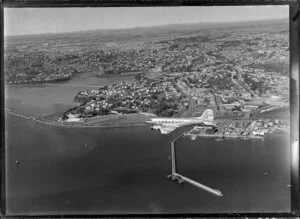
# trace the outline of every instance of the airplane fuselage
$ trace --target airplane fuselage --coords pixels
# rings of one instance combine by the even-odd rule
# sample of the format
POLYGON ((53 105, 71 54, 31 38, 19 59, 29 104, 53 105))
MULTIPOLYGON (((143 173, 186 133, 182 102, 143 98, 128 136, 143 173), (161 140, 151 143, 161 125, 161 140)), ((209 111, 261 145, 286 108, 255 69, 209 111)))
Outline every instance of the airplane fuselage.
POLYGON ((216 126, 216 123, 212 121, 195 118, 190 118, 186 119, 182 118, 154 118, 149 121, 146 121, 147 124, 156 125, 174 125, 180 127, 180 126, 197 125, 201 125, 216 126))
POLYGON ((151 129, 160 130, 162 134, 167 134, 173 131, 177 128, 185 126, 197 125, 212 126, 216 126, 214 119, 213 111, 210 109, 208 109, 204 111, 204 113, 199 117, 179 118, 153 118, 150 120, 145 122, 148 124, 153 125, 151 129))

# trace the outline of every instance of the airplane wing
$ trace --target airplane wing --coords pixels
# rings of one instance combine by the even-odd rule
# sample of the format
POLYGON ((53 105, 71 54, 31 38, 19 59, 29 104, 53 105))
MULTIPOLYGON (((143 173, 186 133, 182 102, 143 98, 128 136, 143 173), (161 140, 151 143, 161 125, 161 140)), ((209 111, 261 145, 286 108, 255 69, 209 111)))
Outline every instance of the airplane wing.
POLYGON ((166 126, 162 126, 160 129, 161 133, 164 134, 168 134, 172 132, 177 128, 179 127, 177 126, 172 126, 168 125, 166 126))
POLYGON ((166 125, 161 127, 160 130, 162 134, 168 134, 172 132, 178 128, 180 128, 185 127, 186 129, 187 130, 195 126, 195 124, 191 124, 191 125, 180 126, 172 125, 166 125))
POLYGON ((177 127, 171 127, 165 126, 160 129, 160 130, 162 134, 168 134, 175 130, 177 127))

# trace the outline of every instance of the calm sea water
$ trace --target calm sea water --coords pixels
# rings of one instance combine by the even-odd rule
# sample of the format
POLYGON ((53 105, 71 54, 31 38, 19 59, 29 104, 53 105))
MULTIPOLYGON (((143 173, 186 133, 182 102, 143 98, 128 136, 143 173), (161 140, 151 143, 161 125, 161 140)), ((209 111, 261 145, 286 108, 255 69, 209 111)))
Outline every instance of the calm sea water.
POLYGON ((217 142, 213 139, 202 138, 192 141, 188 138, 184 138, 177 144, 178 172, 213 188, 220 189, 224 196, 218 197, 188 184, 180 185, 168 180, 165 176, 171 172, 171 163, 168 159, 170 152, 170 140, 175 137, 176 133, 169 135, 162 135, 157 132, 153 132, 147 127, 103 129, 81 129, 45 126, 30 120, 7 115, 6 119, 7 191, 7 214, 91 214, 102 213, 106 214, 117 213, 168 213, 263 212, 283 212, 290 211, 290 159, 289 136, 279 135, 268 137, 263 141, 257 140, 242 140, 234 139, 217 142), (15 164, 18 159, 20 164, 15 164))

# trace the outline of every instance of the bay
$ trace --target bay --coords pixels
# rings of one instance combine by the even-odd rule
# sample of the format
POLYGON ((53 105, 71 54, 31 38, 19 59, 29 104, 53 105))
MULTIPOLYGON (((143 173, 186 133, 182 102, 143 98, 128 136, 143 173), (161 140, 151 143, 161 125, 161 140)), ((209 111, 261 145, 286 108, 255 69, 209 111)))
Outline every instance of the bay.
POLYGON ((170 154, 170 141, 179 134, 175 132, 169 135, 162 135, 158 132, 151 131, 149 127, 135 127, 102 129, 96 128, 86 129, 46 126, 33 121, 11 115, 6 115, 6 153, 7 213, 12 215, 61 214, 99 214, 174 213, 211 213, 254 212, 285 212, 290 211, 290 157, 289 136, 284 134, 265 137, 265 141, 257 140, 246 140, 230 139, 218 142, 210 138, 198 138, 194 141, 185 136, 176 146, 178 172, 203 184, 222 191, 224 197, 217 197, 205 191, 186 183, 182 186, 165 178, 171 171, 171 161, 167 158, 170 154))

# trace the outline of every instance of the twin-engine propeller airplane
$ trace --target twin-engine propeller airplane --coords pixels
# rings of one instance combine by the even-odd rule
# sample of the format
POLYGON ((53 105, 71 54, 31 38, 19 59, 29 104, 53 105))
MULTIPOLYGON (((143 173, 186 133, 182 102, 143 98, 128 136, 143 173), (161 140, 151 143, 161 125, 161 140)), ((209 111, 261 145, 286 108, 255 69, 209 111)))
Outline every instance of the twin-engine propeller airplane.
POLYGON ((213 110, 211 109, 206 109, 200 117, 179 118, 153 118, 150 120, 145 122, 148 124, 153 125, 151 129, 158 130, 163 134, 168 134, 176 129, 180 127, 186 126, 199 125, 210 126, 214 126, 214 127, 218 124, 214 121, 214 117, 213 110))

